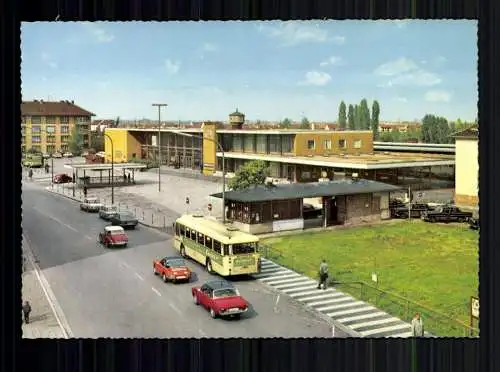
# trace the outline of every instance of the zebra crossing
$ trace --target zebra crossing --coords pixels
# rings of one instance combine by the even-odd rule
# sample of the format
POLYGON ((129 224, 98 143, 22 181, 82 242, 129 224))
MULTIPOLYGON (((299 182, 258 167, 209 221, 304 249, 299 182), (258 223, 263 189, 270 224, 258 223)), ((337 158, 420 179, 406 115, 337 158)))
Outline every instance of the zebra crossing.
POLYGON ((328 316, 356 332, 363 337, 411 337, 411 325, 396 317, 392 316, 362 301, 356 299, 333 288, 323 289, 317 289, 317 281, 276 264, 269 260, 262 258, 260 273, 252 275, 257 279, 267 285, 289 296, 311 308, 328 316))

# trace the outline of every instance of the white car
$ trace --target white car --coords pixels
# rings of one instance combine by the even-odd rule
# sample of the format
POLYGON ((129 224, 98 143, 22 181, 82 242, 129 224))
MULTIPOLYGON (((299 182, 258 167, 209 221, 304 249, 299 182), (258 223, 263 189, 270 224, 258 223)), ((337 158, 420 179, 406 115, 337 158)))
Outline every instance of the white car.
POLYGON ((80 210, 88 212, 98 212, 103 206, 103 205, 99 200, 98 198, 94 197, 89 197, 84 199, 80 205, 80 210))
POLYGON ((57 152, 53 154, 53 157, 56 158, 62 158, 62 154, 59 152, 57 152))
POLYGON ((63 154, 63 157, 68 158, 74 157, 73 156, 73 154, 69 152, 67 152, 63 154))
POLYGON ((99 218, 106 220, 109 220, 111 216, 119 212, 115 206, 108 205, 110 206, 105 206, 103 205, 99 210, 99 218))

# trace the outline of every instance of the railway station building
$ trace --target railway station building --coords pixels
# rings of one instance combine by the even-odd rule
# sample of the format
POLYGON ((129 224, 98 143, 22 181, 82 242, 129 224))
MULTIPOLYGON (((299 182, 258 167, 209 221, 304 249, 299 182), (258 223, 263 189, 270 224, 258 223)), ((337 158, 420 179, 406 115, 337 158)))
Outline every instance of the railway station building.
MULTIPOLYGON (((455 155, 441 154, 377 151, 374 150, 373 135, 370 131, 277 129, 244 129, 245 115, 237 111, 229 115, 229 123, 205 122, 198 128, 183 127, 137 128, 106 128, 104 132, 112 138, 115 152, 114 157, 115 162, 126 162, 134 159, 158 159, 160 146, 162 164, 174 167, 195 169, 207 175, 221 175, 223 156, 225 160, 225 169, 229 176, 248 161, 261 160, 268 164, 270 171, 270 177, 278 183, 292 183, 315 182, 322 179, 334 180, 352 176, 356 172, 360 178, 406 187, 411 186, 413 190, 419 190, 441 188, 453 188, 455 183, 455 155), (161 138, 158 142, 158 132, 161 138)), ((111 162, 111 144, 106 136, 105 141, 106 162, 111 162)))

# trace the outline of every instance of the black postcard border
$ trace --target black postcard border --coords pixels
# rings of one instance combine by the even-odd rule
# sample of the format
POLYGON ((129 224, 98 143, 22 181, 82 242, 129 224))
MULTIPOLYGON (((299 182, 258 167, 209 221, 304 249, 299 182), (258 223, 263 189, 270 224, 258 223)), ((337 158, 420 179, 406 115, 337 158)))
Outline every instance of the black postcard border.
POLYGON ((495 67, 498 47, 494 43, 500 27, 500 5, 497 1, 373 0, 345 0, 337 2, 315 0, 279 1, 270 0, 250 1, 221 0, 217 1, 187 0, 146 2, 121 0, 111 0, 106 2, 57 0, 7 1, 0 4, 0 31, 2 46, 0 114, 2 119, 1 173, 3 177, 1 197, 2 208, 0 272, 2 309, 0 323, 2 332, 0 370, 10 371, 36 368, 51 371, 140 371, 196 371, 200 370, 229 371, 329 371, 334 370, 357 371, 500 371, 498 333, 500 324, 494 314, 500 313, 498 305, 499 291, 499 268, 500 221, 495 212, 500 209, 499 195, 494 190, 500 190, 500 169, 497 170, 495 143, 500 144, 500 107, 499 100, 500 74, 495 67), (456 18, 479 19, 479 61, 480 183, 481 208, 480 267, 481 339, 419 339, 415 345, 405 339, 294 339, 242 339, 112 340, 108 339, 59 341, 41 340, 21 340, 20 294, 21 258, 21 190, 20 137, 20 25, 21 21, 54 21, 57 16, 60 21, 95 20, 208 20, 333 19, 381 19, 398 18, 447 19, 456 18))

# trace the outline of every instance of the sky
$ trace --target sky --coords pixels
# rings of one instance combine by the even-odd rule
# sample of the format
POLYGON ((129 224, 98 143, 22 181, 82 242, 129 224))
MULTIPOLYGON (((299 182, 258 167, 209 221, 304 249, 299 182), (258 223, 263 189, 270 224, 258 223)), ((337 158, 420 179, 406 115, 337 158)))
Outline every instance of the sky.
POLYGON ((95 22, 39 22, 22 24, 22 56, 21 71, 23 100, 74 100, 76 104, 96 114, 96 119, 113 119, 119 116, 122 120, 157 119, 158 113, 151 103, 167 103, 168 107, 162 111, 162 120, 226 120, 236 108, 250 120, 280 121, 287 117, 298 121, 305 116, 311 121, 337 121, 340 101, 355 104, 365 97, 371 106, 373 100, 379 100, 381 121, 420 120, 426 113, 443 116, 450 120, 474 120, 477 115, 477 21, 460 20, 412 21, 395 21, 191 22, 95 22))

